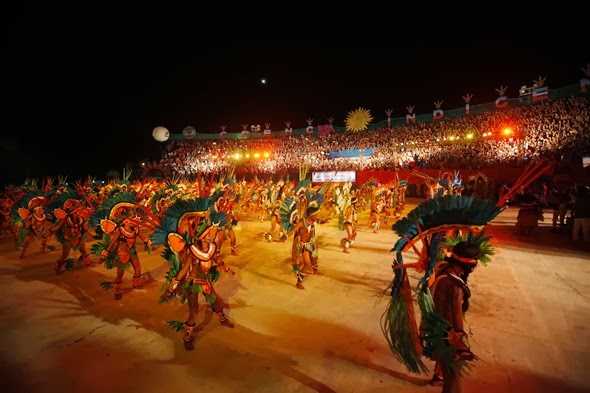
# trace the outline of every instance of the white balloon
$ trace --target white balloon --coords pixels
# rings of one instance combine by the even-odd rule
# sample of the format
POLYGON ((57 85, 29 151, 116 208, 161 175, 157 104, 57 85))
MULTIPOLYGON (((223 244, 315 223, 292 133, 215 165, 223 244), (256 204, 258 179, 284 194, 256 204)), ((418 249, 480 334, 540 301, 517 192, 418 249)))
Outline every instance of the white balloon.
POLYGON ((169 139, 170 135, 169 131, 165 127, 160 126, 156 127, 155 127, 152 133, 153 138, 157 141, 161 142, 165 142, 169 139))

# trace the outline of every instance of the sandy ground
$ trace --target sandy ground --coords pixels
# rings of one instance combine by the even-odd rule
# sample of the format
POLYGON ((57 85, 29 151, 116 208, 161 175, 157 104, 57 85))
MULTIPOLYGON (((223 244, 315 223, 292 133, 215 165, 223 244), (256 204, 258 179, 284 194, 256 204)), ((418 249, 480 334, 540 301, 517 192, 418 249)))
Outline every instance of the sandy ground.
MULTIPOLYGON (((309 277, 305 290, 297 290, 289 262, 291 241, 267 243, 262 237, 270 222, 259 223, 254 217, 243 216, 237 228, 239 256, 229 256, 229 246, 224 244, 224 259, 237 273, 223 275, 215 288, 227 304, 226 312, 236 324, 235 330, 221 326, 202 301, 194 352, 184 351, 181 334, 170 329, 165 321, 186 319, 186 305, 157 303, 167 267, 158 250, 140 253, 144 273, 141 290, 131 290, 131 270, 124 277, 125 294, 121 301, 114 300, 112 293, 99 288, 100 281, 112 281, 115 273, 97 265, 89 268, 78 265, 75 269, 57 277, 53 269, 59 250, 41 255, 38 243, 33 243, 25 259, 20 260, 10 238, 0 238, 0 363, 3 391, 40 392, 207 392, 438 392, 441 388, 428 385, 430 375, 412 375, 393 357, 381 330, 380 319, 388 300, 379 296, 393 278, 390 266, 393 256, 389 251, 398 238, 388 225, 375 235, 368 225, 368 212, 360 213, 358 238, 349 255, 342 253, 338 242, 345 232, 338 231, 335 220, 319 227, 320 268, 326 275, 309 277)), ((488 228, 497 251, 488 267, 478 267, 469 280, 473 295, 467 318, 472 348, 480 359, 464 382, 464 392, 589 392, 590 380, 586 374, 590 360, 590 246, 571 240, 567 234, 550 233, 550 213, 537 234, 523 237, 514 233, 516 209, 505 210, 488 228)), ((413 208, 418 200, 408 200, 406 212, 413 208)))

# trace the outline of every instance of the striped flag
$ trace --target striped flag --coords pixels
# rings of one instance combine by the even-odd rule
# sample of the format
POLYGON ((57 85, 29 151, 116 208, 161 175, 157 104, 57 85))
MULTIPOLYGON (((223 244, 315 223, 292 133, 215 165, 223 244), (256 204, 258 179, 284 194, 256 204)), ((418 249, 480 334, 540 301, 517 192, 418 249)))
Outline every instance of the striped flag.
POLYGON ((495 102, 496 108, 500 109, 508 106, 509 103, 506 96, 501 96, 497 98, 495 102))
POLYGON ((535 102, 545 100, 549 98, 549 94, 547 85, 542 87, 534 88, 532 92, 533 102, 535 102))

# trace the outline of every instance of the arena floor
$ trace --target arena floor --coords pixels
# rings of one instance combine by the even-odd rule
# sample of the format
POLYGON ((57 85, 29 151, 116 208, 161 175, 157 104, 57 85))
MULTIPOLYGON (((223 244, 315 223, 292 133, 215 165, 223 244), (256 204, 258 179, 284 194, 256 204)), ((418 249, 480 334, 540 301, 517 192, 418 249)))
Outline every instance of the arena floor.
MULTIPOLYGON (((368 211, 359 216, 359 234, 350 254, 342 253, 339 243, 342 233, 332 221, 319 227, 320 268, 326 275, 309 277, 305 290, 297 290, 289 262, 291 241, 267 243, 261 235, 270 225, 244 216, 237 227, 239 257, 229 256, 229 245, 223 250, 224 260, 236 273, 223 275, 215 287, 227 304, 226 312, 236 324, 235 329, 226 329, 204 305, 199 315, 195 351, 185 352, 181 336, 166 325, 166 321, 186 319, 186 305, 157 303, 167 266, 159 250, 140 253, 144 272, 143 289, 131 290, 131 271, 127 272, 123 283, 128 290, 120 302, 99 286, 99 282, 112 280, 115 274, 102 266, 82 267, 56 277, 53 268, 59 250, 42 255, 34 242, 27 257, 20 260, 9 237, 0 238, 0 348, 3 391, 34 392, 134 392, 151 393, 174 392, 398 392, 438 392, 442 388, 429 386, 430 375, 412 375, 393 357, 381 330, 380 319, 388 300, 379 296, 392 279, 390 249, 398 238, 389 227, 374 235, 368 224, 368 211)), ((514 234, 516 211, 515 207, 502 212, 486 230, 493 237, 496 253, 488 267, 479 266, 470 278, 472 297, 467 319, 472 349, 480 359, 464 382, 464 392, 499 392, 589 392, 590 381, 586 373, 590 358, 590 244, 572 241, 568 235, 550 232, 550 213, 535 235, 525 236, 514 234)), ((420 201, 409 199, 405 211, 411 210, 420 201)))

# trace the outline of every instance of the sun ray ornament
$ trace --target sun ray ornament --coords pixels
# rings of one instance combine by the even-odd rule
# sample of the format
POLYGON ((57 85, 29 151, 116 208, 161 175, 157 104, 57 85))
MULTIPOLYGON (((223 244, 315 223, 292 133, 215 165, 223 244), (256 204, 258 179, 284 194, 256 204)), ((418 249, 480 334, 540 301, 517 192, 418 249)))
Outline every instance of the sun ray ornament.
POLYGON ((370 110, 360 107, 355 110, 349 112, 345 120, 346 124, 346 131, 350 131, 355 132, 366 130, 368 126, 373 119, 370 110))

